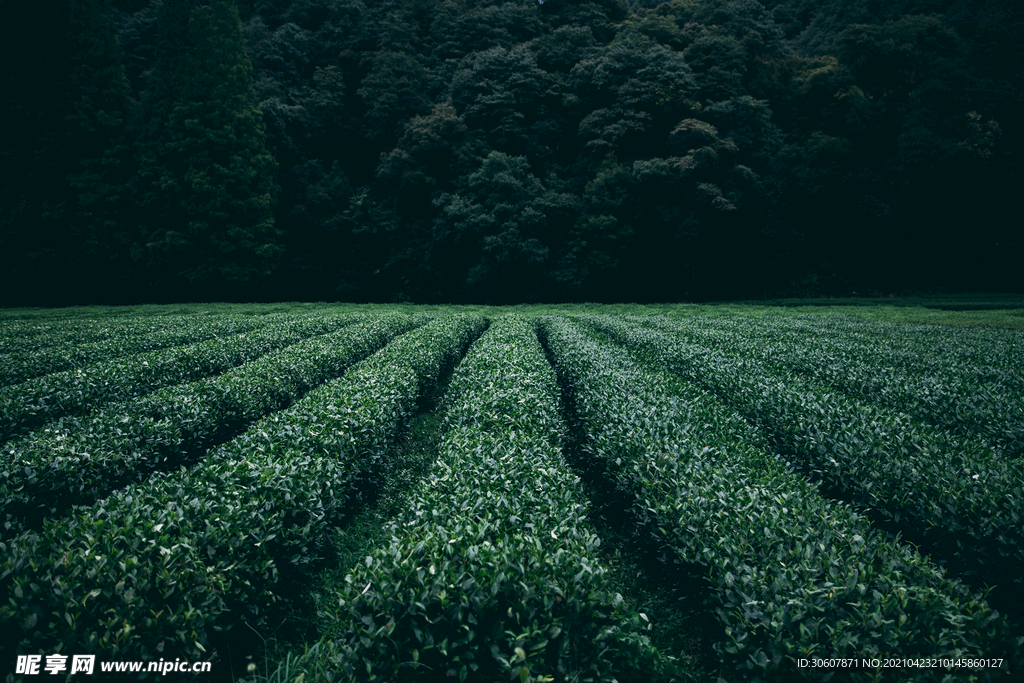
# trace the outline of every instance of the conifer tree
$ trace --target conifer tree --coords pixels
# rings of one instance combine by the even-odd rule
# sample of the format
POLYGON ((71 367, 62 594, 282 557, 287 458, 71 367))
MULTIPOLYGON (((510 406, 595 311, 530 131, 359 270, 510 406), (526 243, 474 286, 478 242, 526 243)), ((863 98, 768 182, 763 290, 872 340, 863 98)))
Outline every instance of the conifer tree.
POLYGON ((161 9, 155 69, 149 75, 142 133, 138 147, 139 171, 136 188, 144 231, 135 255, 153 270, 155 295, 173 298, 185 295, 206 298, 252 296, 253 288, 274 269, 281 252, 279 231, 275 227, 270 205, 277 189, 273 178, 277 166, 265 146, 262 116, 252 86, 251 67, 244 49, 238 12, 232 0, 213 0, 207 4, 194 0, 165 0, 161 9))

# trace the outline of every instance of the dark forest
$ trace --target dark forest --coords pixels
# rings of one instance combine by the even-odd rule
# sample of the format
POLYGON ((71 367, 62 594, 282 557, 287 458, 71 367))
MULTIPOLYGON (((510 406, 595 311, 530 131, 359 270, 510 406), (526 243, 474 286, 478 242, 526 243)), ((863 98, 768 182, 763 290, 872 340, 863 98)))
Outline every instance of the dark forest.
POLYGON ((1024 5, 1012 0, 633 0, 363 0, 4 0, 0 25, 4 142, 0 149, 0 305, 236 300, 318 300, 475 303, 665 301, 939 291, 1020 291, 1024 238, 1018 213, 1024 96, 1024 5))

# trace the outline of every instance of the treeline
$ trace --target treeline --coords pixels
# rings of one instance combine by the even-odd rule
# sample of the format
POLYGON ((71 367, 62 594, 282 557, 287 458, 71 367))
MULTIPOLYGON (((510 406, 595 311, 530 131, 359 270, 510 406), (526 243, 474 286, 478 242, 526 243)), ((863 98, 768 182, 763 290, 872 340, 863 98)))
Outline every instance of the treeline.
POLYGON ((0 228, 3 304, 295 298, 428 302, 615 301, 949 289, 1019 290, 1024 243, 1016 216, 1024 100, 1024 9, 1012 0, 780 0, 634 0, 380 0, 43 0, 2 5, 2 116, 9 140, 0 150, 0 228))

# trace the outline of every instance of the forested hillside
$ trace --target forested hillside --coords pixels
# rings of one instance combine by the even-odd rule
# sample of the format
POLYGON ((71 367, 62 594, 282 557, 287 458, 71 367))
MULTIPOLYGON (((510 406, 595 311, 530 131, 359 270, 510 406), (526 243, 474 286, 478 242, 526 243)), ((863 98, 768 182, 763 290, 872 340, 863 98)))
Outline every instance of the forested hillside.
POLYGON ((1024 243, 1017 214, 1024 107, 1024 9, 1014 0, 671 0, 395 0, 41 0, 3 4, 0 37, 4 144, 0 150, 0 298, 4 304, 297 298, 420 302, 641 301, 945 289, 1019 290, 1024 243))

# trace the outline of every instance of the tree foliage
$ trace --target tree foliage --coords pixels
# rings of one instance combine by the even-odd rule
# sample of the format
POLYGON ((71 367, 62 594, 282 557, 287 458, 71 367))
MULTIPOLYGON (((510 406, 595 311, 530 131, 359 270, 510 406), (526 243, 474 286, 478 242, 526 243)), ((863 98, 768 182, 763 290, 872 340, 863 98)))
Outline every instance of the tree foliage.
POLYGON ((840 0, 459 0, 112 0, 13 6, 3 28, 10 61, 32 55, 33 70, 5 70, 4 113, 24 133, 3 150, 2 243, 19 264, 7 273, 10 301, 27 301, 44 278, 54 300, 68 300, 68 282, 86 278, 108 299, 139 297, 252 298, 334 298, 401 301, 654 300, 943 288, 1014 289, 1024 242, 1008 220, 1020 172, 1024 18, 1019 4, 840 0))
POLYGON ((250 64, 244 50, 238 13, 231 0, 214 0, 208 5, 189 0, 167 0, 162 4, 155 66, 148 79, 152 84, 143 103, 144 126, 139 141, 137 195, 142 233, 135 255, 152 269, 151 287, 189 293, 209 287, 225 292, 238 291, 270 273, 281 252, 271 207, 276 189, 273 175, 277 164, 264 147, 264 124, 251 83, 250 64))
POLYGON ((126 229, 120 208, 126 170, 126 141, 122 132, 128 115, 128 89, 111 9, 108 0, 44 0, 36 3, 3 3, 0 24, 0 46, 4 66, 0 71, 0 117, 7 133, 0 149, 0 250, 7 256, 0 283, 5 299, 25 302, 76 301, 98 291, 106 291, 119 280, 112 266, 123 261, 126 229), (70 282, 79 282, 74 292, 67 289, 70 282))

